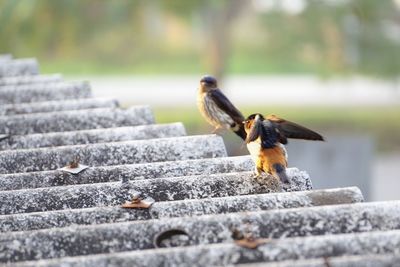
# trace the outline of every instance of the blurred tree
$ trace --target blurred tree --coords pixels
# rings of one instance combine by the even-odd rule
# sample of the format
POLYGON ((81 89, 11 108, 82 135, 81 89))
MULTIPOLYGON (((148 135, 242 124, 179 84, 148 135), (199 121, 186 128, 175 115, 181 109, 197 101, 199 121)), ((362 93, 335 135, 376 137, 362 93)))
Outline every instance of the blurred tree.
POLYGON ((226 71, 230 52, 232 24, 236 18, 240 17, 240 12, 249 7, 249 1, 237 0, 224 0, 216 1, 212 0, 196 1, 190 1, 172 0, 170 1, 162 1, 162 4, 166 9, 171 11, 178 15, 190 20, 195 12, 200 13, 202 24, 202 43, 203 49, 202 54, 202 58, 205 62, 206 67, 208 71, 219 79, 222 78, 226 71))
POLYGON ((399 19, 399 9, 395 7, 393 1, 355 0, 338 3, 331 1, 308 0, 306 9, 298 15, 287 14, 281 10, 269 12, 260 17, 265 27, 265 31, 271 41, 265 47, 267 54, 277 56, 283 60, 289 61, 295 61, 299 64, 311 64, 322 74, 333 73, 331 74, 358 72, 370 75, 389 77, 397 77, 400 72, 400 53, 396 52, 400 49, 400 36, 396 37, 400 30, 399 19), (390 29, 397 27, 397 33, 390 33, 390 29))
MULTIPOLYGON (((260 12, 251 6, 252 1, 234 0, 171 0, 165 1, 157 0, 0 0, 0 52, 11 52, 18 56, 38 56, 42 62, 59 62, 61 66, 71 66, 71 72, 84 71, 86 66, 95 66, 94 71, 104 68, 120 70, 125 68, 132 72, 158 73, 163 71, 179 73, 198 73, 207 71, 220 78, 229 70, 252 73, 303 71, 319 73, 323 75, 334 74, 360 73, 384 77, 398 77, 400 70, 400 11, 393 0, 359 0, 337 1, 307 0, 303 11, 293 14, 281 8, 260 12), (241 23, 252 20, 257 22, 256 27, 246 27, 244 33, 237 30, 239 19, 241 23), (230 66, 240 66, 235 69, 230 66)), ((257 0, 277 3, 275 0, 257 0)))
POLYGON ((222 78, 226 71, 228 60, 230 54, 232 39, 231 40, 232 23, 235 18, 239 17, 240 12, 245 8, 248 1, 238 0, 231 0, 219 1, 217 5, 215 1, 209 0, 204 2, 204 6, 202 7, 202 11, 205 28, 204 35, 206 39, 204 53, 207 60, 208 70, 219 79, 222 78))
POLYGON ((359 46, 361 56, 358 67, 360 71, 373 75, 398 76, 400 72, 400 37, 399 10, 392 1, 357 0, 354 0, 351 4, 352 11, 360 23, 359 46), (397 31, 391 31, 397 27, 397 31))

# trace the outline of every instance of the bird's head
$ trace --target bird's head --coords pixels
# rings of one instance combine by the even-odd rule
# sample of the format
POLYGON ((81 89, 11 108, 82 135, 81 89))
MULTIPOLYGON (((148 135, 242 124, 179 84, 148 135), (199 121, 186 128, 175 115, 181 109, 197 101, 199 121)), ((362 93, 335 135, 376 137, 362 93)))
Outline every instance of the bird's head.
POLYGON ((202 78, 200 81, 200 88, 204 91, 206 91, 217 88, 217 80, 213 76, 207 75, 203 77, 202 78))
POLYGON ((243 120, 244 128, 247 134, 246 143, 249 143, 256 140, 261 134, 262 130, 262 121, 264 121, 264 116, 258 113, 256 113, 249 116, 244 121, 243 120))

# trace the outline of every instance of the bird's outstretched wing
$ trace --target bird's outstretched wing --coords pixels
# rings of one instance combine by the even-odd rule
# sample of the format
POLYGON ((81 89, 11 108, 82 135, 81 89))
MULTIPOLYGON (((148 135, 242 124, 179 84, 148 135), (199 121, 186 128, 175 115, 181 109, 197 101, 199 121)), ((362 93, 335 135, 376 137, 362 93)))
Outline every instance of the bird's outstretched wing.
MULTIPOLYGON (((283 141, 285 141, 285 138, 301 139, 310 140, 315 140, 324 141, 324 138, 319 134, 307 128, 297 124, 278 117, 274 115, 270 115, 265 118, 276 125, 278 129, 281 134, 282 138, 281 143, 286 143, 282 142, 283 141)), ((287 144, 287 139, 286 142, 287 144)))
POLYGON ((275 124, 267 120, 260 119, 260 116, 257 115, 252 121, 252 123, 249 129, 247 137, 245 141, 248 143, 255 141, 259 139, 261 147, 266 149, 275 147, 277 142, 282 142, 280 136, 281 135, 275 124))
POLYGON ((208 92, 209 97, 214 101, 219 108, 230 116, 236 123, 241 125, 244 120, 244 118, 242 114, 229 100, 219 89, 215 89, 208 92))

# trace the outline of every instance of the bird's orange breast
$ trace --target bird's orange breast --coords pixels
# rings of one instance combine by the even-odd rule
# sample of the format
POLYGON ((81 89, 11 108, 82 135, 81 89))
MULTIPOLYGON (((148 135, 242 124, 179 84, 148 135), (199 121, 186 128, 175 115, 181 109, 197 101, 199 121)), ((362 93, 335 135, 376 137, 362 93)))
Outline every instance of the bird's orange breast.
POLYGON ((287 162, 286 158, 285 153, 281 147, 279 146, 274 146, 276 147, 266 149, 262 149, 259 156, 264 166, 273 166, 273 165, 278 163, 285 167, 287 167, 287 162))

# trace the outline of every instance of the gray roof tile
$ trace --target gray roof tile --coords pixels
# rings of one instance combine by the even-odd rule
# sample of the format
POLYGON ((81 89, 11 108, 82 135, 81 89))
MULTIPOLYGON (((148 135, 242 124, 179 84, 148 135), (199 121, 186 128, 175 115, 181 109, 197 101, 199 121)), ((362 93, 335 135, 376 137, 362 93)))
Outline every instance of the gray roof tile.
POLYGON ((172 123, 170 124, 157 124, 121 127, 73 131, 65 132, 55 132, 49 133, 12 136, 0 142, 0 150, 21 149, 49 147, 73 145, 101 143, 123 141, 152 139, 156 138, 177 137, 187 135, 184 126, 180 123, 172 123))
POLYGON ((55 170, 63 167, 78 157, 81 164, 92 166, 103 166, 127 164, 190 159, 219 157, 226 156, 226 152, 222 138, 214 135, 209 136, 188 136, 172 138, 165 138, 106 143, 55 147, 17 150, 6 150, 0 152, 0 173, 8 173, 29 172, 49 170, 55 170))
MULTIPOLYGON (((349 246, 345 236, 341 238, 334 235, 320 239, 310 238, 314 243, 307 242, 301 238, 290 240, 289 237, 303 237, 313 235, 336 234, 399 229, 400 225, 398 218, 400 211, 400 202, 383 202, 381 203, 363 203, 348 205, 312 207, 265 211, 234 213, 174 218, 84 226, 74 226, 56 229, 37 230, 0 234, 0 242, 3 246, 4 256, 1 260, 16 261, 52 258, 149 249, 155 248, 157 236, 163 232, 172 229, 181 229, 187 233, 189 237, 177 243, 187 246, 218 243, 233 243, 232 233, 234 229, 252 233, 255 237, 274 238, 270 241, 254 250, 250 250, 248 254, 261 254, 264 259, 289 259, 295 253, 310 253, 316 256, 327 248, 338 246, 349 246), (342 241, 343 245, 337 243, 338 239, 342 241), (326 241, 323 248, 321 240, 326 241)), ((376 245, 386 240, 368 233, 368 237, 361 236, 362 245, 356 246, 360 236, 353 236, 355 242, 349 241, 356 249, 377 249, 376 245), (369 247, 362 242, 367 239, 369 247), (377 241, 369 243, 371 239, 377 241)), ((388 253, 399 249, 400 239, 398 235, 391 235, 391 242, 384 247, 380 248, 382 252, 388 253)), ((228 255, 232 247, 227 247, 228 255)), ((173 253, 169 257, 173 259, 173 253)), ((157 266, 152 264, 146 266, 157 266)))
POLYGON ((147 106, 137 106, 124 110, 113 108, 101 108, 82 110, 76 110, 56 112, 41 113, 7 116, 0 116, 0 133, 12 135, 22 135, 26 134, 68 131, 91 129, 107 128, 123 126, 131 126, 149 124, 154 123, 154 118, 151 109, 147 106))
POLYGON ((69 83, 51 83, 51 86, 44 88, 38 87, 30 88, 28 84, 22 85, 18 85, 19 89, 17 90, 12 86, 5 86, 4 88, 0 88, 0 104, 9 104, 28 103, 48 101, 85 98, 88 98, 92 96, 90 87, 89 83, 85 82, 71 82, 69 83))
POLYGON ((26 75, 32 75, 39 74, 39 68, 37 60, 32 58, 27 58, 29 59, 19 59, 5 60, 1 62, 0 63, 0 78, 3 77, 15 76, 26 75))
POLYGON ((77 99, 57 101, 37 102, 32 103, 14 104, 0 105, 0 116, 8 116, 13 115, 34 113, 51 112, 57 111, 78 110, 82 109, 103 108, 114 108, 119 106, 117 101, 113 99, 93 98, 88 98, 84 99, 77 99))
POLYGON ((15 231, 22 231, 43 229, 76 225, 86 225, 128 221, 143 220, 189 216, 197 216, 201 215, 250 211, 295 208, 337 204, 338 198, 341 203, 355 203, 363 201, 363 197, 359 189, 355 187, 346 188, 284 193, 274 193, 238 196, 236 195, 227 197, 199 199, 155 202, 149 209, 126 209, 119 206, 113 206, 63 210, 16 214, 12 215, 0 216, 0 232, 15 231))
MULTIPOLYGON (((91 91, 87 83, 63 83, 60 75, 38 75, 38 63, 34 60, 14 60, 7 58, 0 62, 0 105, 0 114, 9 116, 0 116, 0 134, 12 134, 8 138, 0 140, 0 147, 5 150, 0 153, 0 215, 0 262, 14 262, 12 266, 85 266, 90 267, 113 266, 201 266, 242 264, 307 259, 303 261, 282 262, 283 266, 320 266, 324 257, 345 257, 329 259, 331 266, 358 266, 357 264, 388 266, 398 260, 400 243, 399 220, 400 202, 356 203, 364 200, 358 188, 350 188, 310 191, 313 187, 308 174, 295 168, 286 169, 291 183, 283 185, 273 178, 256 181, 252 175, 254 165, 249 157, 227 157, 222 138, 213 135, 199 136, 186 136, 182 124, 154 125, 153 112, 147 107, 138 107, 126 110, 104 107, 100 100, 90 99, 91 91), (233 242, 232 234, 238 231, 259 238, 269 238, 255 249, 244 248, 233 242), (139 193, 145 198, 150 197, 156 201, 149 209, 122 209, 120 205, 139 193), (56 170, 78 156, 89 168, 76 175, 56 170), (173 235, 175 229, 185 230, 188 235, 173 235), (169 248, 155 248, 155 243, 166 246, 185 246, 169 248), (160 235, 167 239, 159 242, 153 240, 160 235), (390 258, 383 258, 376 254, 388 254, 390 258), (368 255, 367 260, 353 255, 368 255)), ((105 107, 115 107, 115 103, 105 101, 105 107)))
POLYGON ((27 84, 31 84, 49 82, 59 82, 63 80, 62 75, 60 74, 51 74, 49 75, 30 75, 14 76, 0 77, 0 86, 8 85, 27 84))

